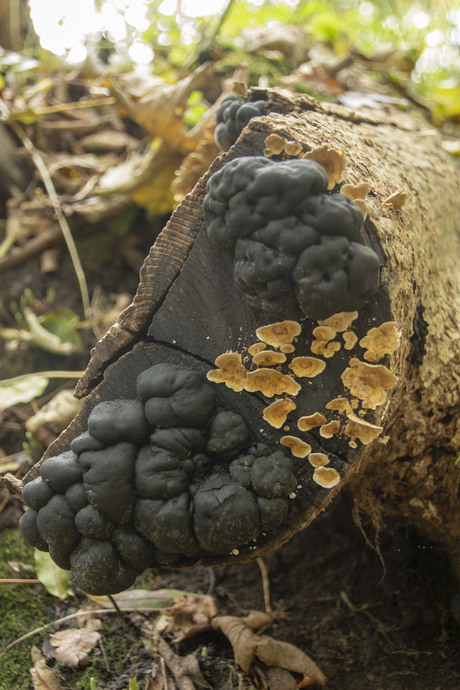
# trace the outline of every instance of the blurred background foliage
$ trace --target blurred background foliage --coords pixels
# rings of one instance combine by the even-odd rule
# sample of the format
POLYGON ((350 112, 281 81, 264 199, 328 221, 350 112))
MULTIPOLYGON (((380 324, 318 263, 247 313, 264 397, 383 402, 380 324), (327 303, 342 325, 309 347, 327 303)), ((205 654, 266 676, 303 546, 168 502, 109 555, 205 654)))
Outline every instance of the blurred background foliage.
POLYGON ((407 83, 414 94, 428 99, 433 116, 442 121, 460 115, 460 0, 436 0, 432 2, 407 0, 284 0, 214 0, 153 0, 149 2, 126 0, 83 0, 79 3, 48 0, 30 0, 33 20, 43 46, 75 63, 96 50, 114 67, 128 70, 130 64, 148 64, 155 74, 172 80, 176 71, 191 67, 212 48, 238 51, 245 48, 242 36, 245 30, 260 28, 267 30, 278 24, 294 24, 304 30, 311 48, 323 47, 325 52, 338 56, 357 50, 368 58, 392 54, 392 60, 382 64, 377 68, 386 71, 395 84, 407 83))

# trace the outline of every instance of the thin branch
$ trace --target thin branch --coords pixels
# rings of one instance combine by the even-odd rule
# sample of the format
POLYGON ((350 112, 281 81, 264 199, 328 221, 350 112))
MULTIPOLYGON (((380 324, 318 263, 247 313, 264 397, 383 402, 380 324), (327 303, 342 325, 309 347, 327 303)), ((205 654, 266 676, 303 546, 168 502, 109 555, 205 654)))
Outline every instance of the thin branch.
POLYGON ((10 386, 23 381, 27 380, 31 377, 38 376, 51 379, 56 378, 77 379, 81 377, 84 372, 82 371, 63 371, 58 370, 54 371, 44 371, 34 372, 27 374, 20 375, 9 379, 0 380, 0 386, 10 386))
POLYGON ((87 320, 90 316, 90 302, 88 289, 84 272, 68 222, 63 210, 57 193, 44 161, 37 151, 29 137, 24 132, 18 123, 11 122, 10 125, 29 153, 42 179, 49 197, 52 204, 72 261, 79 285, 85 317, 87 320))

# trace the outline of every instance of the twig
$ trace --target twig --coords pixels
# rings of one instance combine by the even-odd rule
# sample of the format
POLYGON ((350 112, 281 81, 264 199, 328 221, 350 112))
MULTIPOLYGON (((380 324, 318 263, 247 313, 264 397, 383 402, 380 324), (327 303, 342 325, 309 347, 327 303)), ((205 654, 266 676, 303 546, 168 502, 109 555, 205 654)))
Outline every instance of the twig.
POLYGON ((77 379, 81 377, 84 372, 80 371, 73 371, 58 370, 54 371, 44 371, 34 372, 27 374, 21 375, 7 379, 0 380, 0 386, 11 386, 26 380, 33 376, 38 376, 51 379, 54 378, 63 378, 70 379, 75 378, 77 379))
POLYGON ((193 682, 188 674, 186 674, 183 668, 182 660, 173 652, 169 645, 161 636, 159 632, 155 631, 154 633, 153 640, 157 648, 161 658, 163 659, 171 672, 177 685, 178 690, 196 690, 193 682))
POLYGON ((0 579, 0 585, 5 584, 41 584, 41 581, 38 579, 31 579, 19 578, 13 579, 15 578, 10 578, 8 579, 0 579))
POLYGON ((53 183, 44 161, 37 151, 32 142, 24 132, 19 124, 11 121, 10 125, 29 153, 41 177, 53 207, 71 258, 77 278, 79 284, 85 318, 90 318, 90 302, 88 289, 84 272, 69 225, 53 183))
POLYGON ((270 601, 270 586, 267 567, 263 559, 261 558, 257 558, 257 563, 261 572, 263 592, 264 598, 264 602, 266 613, 272 616, 273 612, 270 601))
POLYGON ((54 245, 62 238, 62 231, 58 224, 52 226, 42 233, 29 240, 20 247, 10 249, 6 255, 0 258, 0 273, 8 270, 24 263, 24 262, 54 245))

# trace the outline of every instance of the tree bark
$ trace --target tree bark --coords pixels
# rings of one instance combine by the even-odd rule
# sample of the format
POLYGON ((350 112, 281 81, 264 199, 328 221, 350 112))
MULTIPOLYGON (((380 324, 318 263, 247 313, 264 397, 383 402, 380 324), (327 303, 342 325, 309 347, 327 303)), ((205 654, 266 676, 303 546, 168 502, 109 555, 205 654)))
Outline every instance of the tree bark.
MULTIPOLYGON (((252 553, 244 551, 230 561, 250 559, 274 550, 315 518, 346 484, 354 497, 357 517, 370 519, 376 528, 403 523, 412 525, 448 549, 460 574, 460 515, 459 494, 460 412, 459 256, 460 180, 454 161, 442 148, 437 133, 406 113, 365 110, 358 112, 293 94, 260 91, 261 97, 268 97, 271 114, 251 121, 232 150, 215 160, 208 172, 179 206, 147 256, 137 296, 105 338, 97 344, 89 366, 79 385, 79 396, 88 395, 83 411, 44 456, 63 452, 73 438, 84 430, 89 412, 101 400, 135 396, 135 378, 140 371, 159 361, 176 362, 206 372, 213 370, 216 357, 229 350, 243 353, 256 340, 255 329, 275 320, 249 308, 233 284, 231 261, 209 244, 203 224, 202 207, 207 178, 228 161, 239 156, 263 155, 266 137, 272 133, 301 143, 305 152, 323 144, 345 151, 348 161, 343 180, 354 185, 366 181, 371 187, 363 233, 364 242, 378 253, 381 263, 381 289, 360 311, 352 329, 360 339, 373 327, 393 321, 400 335, 400 347, 382 361, 397 378, 397 384, 387 392, 384 405, 363 412, 369 422, 384 428, 378 439, 365 446, 343 433, 346 420, 339 418, 341 432, 328 440, 313 430, 307 439, 315 451, 327 453, 341 478, 339 484, 328 491, 312 481, 312 466, 305 460, 295 460, 298 488, 288 522, 252 553), (407 193, 406 204, 399 210, 381 203, 399 188, 407 193)), ((363 359, 363 349, 346 350, 342 349, 327 362, 327 379, 299 380, 303 388, 296 398, 297 410, 288 420, 290 434, 301 436, 294 425, 299 416, 319 412, 328 414, 324 405, 330 400, 347 394, 340 377, 352 357, 363 359)), ((243 415, 254 440, 270 442, 277 448, 285 431, 274 429, 263 422, 262 413, 270 400, 249 392, 236 393, 220 383, 216 388, 222 405, 243 415)), ((311 331, 318 324, 305 318, 294 355, 310 355, 311 331)), ((203 562, 222 563, 230 559, 216 556, 203 562)), ((37 475, 34 467, 26 480, 37 475)))

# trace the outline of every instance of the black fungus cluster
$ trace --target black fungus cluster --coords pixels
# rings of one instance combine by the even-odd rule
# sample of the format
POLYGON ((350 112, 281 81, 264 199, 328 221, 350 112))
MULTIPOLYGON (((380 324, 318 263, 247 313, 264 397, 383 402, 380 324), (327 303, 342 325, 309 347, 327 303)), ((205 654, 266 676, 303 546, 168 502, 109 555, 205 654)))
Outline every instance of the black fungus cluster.
POLYGON ((291 460, 280 451, 272 452, 263 444, 251 444, 247 427, 241 415, 219 408, 214 391, 195 370, 169 364, 157 364, 140 374, 137 380, 138 400, 116 400, 96 404, 88 419, 88 430, 71 442, 71 449, 42 463, 39 476, 24 486, 23 497, 29 508, 20 519, 20 529, 26 541, 41 550, 46 550, 61 568, 71 569, 74 581, 84 591, 95 594, 115 593, 127 589, 144 569, 159 564, 191 564, 205 556, 229 554, 243 545, 252 544, 258 536, 280 527, 288 512, 288 495, 297 487, 291 460))
POLYGON ((217 122, 214 136, 217 144, 222 151, 228 150, 236 141, 251 118, 263 115, 266 105, 265 100, 248 101, 242 98, 232 95, 228 95, 222 102, 217 112, 216 118, 217 122))
POLYGON ((278 318, 297 318, 303 314, 313 319, 325 319, 337 312, 358 310, 379 288, 379 259, 375 252, 363 244, 360 235, 364 217, 358 206, 345 195, 325 193, 329 179, 323 167, 312 161, 301 159, 276 162, 264 157, 241 157, 230 161, 209 179, 204 204, 204 217, 209 239, 216 247, 233 255, 235 283, 253 308, 278 318))

